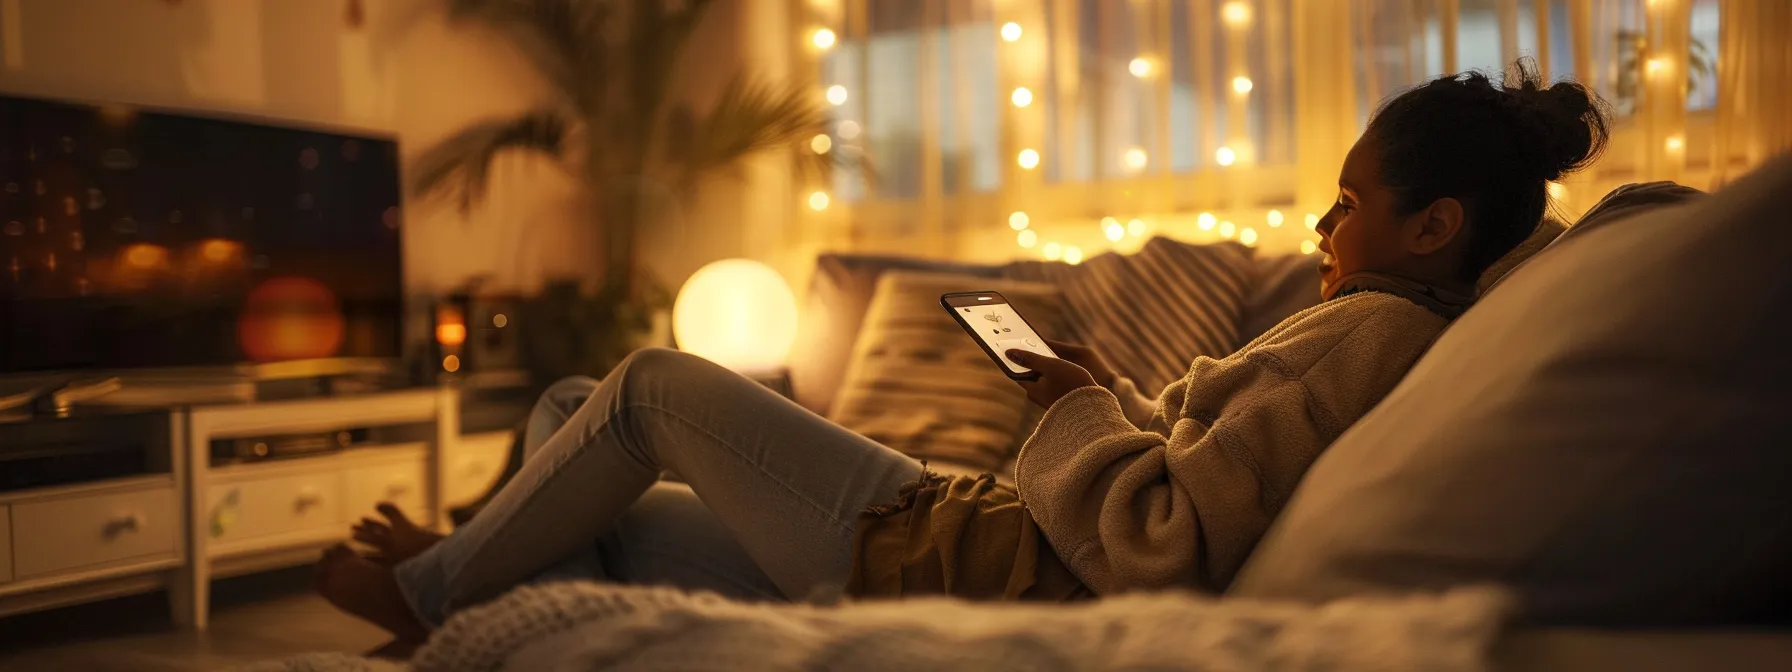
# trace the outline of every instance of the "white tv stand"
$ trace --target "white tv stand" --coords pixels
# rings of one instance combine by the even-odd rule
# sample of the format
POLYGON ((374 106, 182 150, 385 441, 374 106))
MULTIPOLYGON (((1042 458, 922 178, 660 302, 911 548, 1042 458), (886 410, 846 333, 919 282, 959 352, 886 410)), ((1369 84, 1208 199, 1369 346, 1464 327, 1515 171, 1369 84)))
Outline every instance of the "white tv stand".
POLYGON ((314 562, 323 547, 347 539, 350 523, 372 513, 375 502, 392 500, 419 522, 446 530, 449 508, 481 496, 503 470, 509 447, 509 432, 461 436, 456 390, 444 387, 297 400, 185 407, 170 410, 169 472, 0 494, 0 616, 166 588, 175 622, 202 631, 209 621, 209 584, 216 578, 314 562), (323 455, 211 466, 212 440, 402 425, 434 426, 418 440, 362 446, 323 455))

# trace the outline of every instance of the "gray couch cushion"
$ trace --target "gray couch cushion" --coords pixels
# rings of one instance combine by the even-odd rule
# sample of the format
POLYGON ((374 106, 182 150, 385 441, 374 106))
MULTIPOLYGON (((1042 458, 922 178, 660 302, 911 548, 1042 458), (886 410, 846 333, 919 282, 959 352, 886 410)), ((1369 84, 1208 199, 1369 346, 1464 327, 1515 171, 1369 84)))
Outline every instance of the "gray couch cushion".
POLYGON ((1783 622, 1792 617, 1792 348, 1792 277, 1783 258, 1792 247, 1792 156, 1709 198, 1584 227, 1579 225, 1510 275, 1451 327, 1392 394, 1326 451, 1232 588, 1239 596, 1317 599, 1368 591, 1398 591, 1480 582, 1510 583, 1523 599, 1521 619, 1533 623, 1608 626, 1783 622))

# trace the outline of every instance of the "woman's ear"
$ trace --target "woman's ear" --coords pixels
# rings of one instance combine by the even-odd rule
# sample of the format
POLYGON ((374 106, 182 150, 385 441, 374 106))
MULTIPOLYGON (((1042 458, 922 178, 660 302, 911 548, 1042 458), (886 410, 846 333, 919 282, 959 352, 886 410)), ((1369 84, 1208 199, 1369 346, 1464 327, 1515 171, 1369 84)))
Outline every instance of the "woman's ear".
POLYGON ((1461 203, 1457 199, 1445 197, 1434 202, 1414 218, 1416 229, 1407 238, 1408 252, 1417 255, 1429 255, 1445 248, 1463 232, 1464 211, 1461 203))

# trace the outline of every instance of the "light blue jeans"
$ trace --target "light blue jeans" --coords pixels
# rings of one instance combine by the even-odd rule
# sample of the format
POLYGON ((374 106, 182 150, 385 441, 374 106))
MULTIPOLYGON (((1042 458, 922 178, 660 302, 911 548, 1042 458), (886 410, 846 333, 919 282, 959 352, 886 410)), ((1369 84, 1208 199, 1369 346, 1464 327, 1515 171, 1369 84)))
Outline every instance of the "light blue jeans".
POLYGON ((475 518, 440 543, 394 568, 399 585, 416 615, 428 625, 440 625, 452 612, 497 596, 520 583, 573 578, 674 586, 746 599, 829 601, 839 596, 850 569, 854 524, 867 505, 894 502, 902 486, 919 478, 922 467, 914 460, 821 418, 759 384, 690 354, 651 348, 635 353, 601 382, 576 377, 556 383, 538 400, 525 432, 526 459, 520 470, 475 518), (659 482, 662 471, 675 472, 683 484, 659 482))

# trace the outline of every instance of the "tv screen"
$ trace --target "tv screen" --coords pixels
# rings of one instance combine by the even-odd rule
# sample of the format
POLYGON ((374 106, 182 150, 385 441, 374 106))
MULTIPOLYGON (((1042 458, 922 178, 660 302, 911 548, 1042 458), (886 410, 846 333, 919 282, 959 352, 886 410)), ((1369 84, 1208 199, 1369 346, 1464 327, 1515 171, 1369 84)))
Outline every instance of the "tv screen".
POLYGON ((135 109, 0 96, 0 374, 58 370, 186 367, 325 358, 399 356, 402 291, 398 150, 391 139, 237 122, 135 109))

